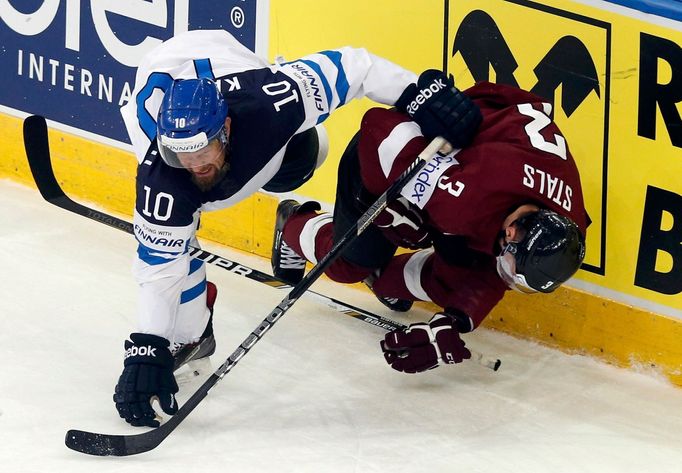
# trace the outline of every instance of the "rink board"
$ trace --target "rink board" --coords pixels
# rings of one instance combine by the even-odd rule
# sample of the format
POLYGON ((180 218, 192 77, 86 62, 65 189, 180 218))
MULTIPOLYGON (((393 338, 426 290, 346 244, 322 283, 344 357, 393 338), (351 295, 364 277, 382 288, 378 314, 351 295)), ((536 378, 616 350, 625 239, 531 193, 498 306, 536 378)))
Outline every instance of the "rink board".
MULTIPOLYGON (((644 22, 629 11, 594 9, 590 2, 550 1, 541 2, 486 0, 407 2, 399 13, 388 0, 371 3, 356 1, 360 15, 345 2, 298 1, 295 8, 282 0, 270 0, 269 58, 281 55, 288 59, 314 51, 348 44, 363 47, 415 71, 442 67, 455 76, 458 86, 466 87, 483 78, 501 82, 513 80, 523 88, 554 92, 555 118, 567 139, 583 175, 586 203, 593 222, 589 232, 587 261, 572 286, 549 296, 525 297, 510 293, 486 320, 485 325, 571 351, 588 353, 620 365, 654 368, 682 386, 681 309, 682 256, 680 249, 682 218, 680 207, 682 156, 674 134, 675 116, 668 104, 678 98, 664 86, 682 79, 682 61, 673 45, 682 44, 682 36, 671 22, 644 22), (599 86, 592 89, 570 85, 570 75, 553 88, 537 79, 544 66, 552 66, 551 58, 573 57, 568 69, 588 65, 599 86), (466 43, 478 45, 477 57, 490 61, 486 67, 472 61, 466 43), (506 47, 490 39, 489 28, 496 28, 506 47), (654 130, 641 115, 650 112, 652 99, 654 130), (644 78, 640 61, 649 64, 644 78), (495 55, 508 50, 508 57, 495 55), (382 35, 372 33, 381 26, 382 35), (516 66, 508 67, 510 56, 516 66)), ((71 196, 128 217, 133 205, 135 161, 124 143, 116 142, 116 136, 95 137, 96 130, 82 130, 78 122, 61 121, 55 115, 50 137, 57 177, 71 196)), ((206 214, 202 219, 201 237, 268 257, 277 198, 260 193, 230 209, 206 214)), ((374 104, 365 99, 340 109, 326 123, 331 139, 330 159, 297 194, 330 203, 333 199, 336 165, 363 112, 374 104)), ((20 110, 2 102, 0 116, 1 142, 0 175, 32 186, 21 142, 21 117, 41 109, 20 110)))

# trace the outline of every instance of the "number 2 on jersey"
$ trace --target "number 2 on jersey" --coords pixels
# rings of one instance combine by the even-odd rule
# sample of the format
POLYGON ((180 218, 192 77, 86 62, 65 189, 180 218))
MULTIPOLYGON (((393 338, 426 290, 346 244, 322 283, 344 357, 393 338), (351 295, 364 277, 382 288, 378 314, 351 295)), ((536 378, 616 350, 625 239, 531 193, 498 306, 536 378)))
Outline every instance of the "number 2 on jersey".
POLYGON ((567 161, 567 153, 566 142, 563 136, 554 133, 554 138, 555 142, 548 141, 540 132, 552 122, 548 115, 551 114, 552 106, 548 103, 543 103, 543 111, 537 110, 527 103, 525 104, 518 104, 517 107, 520 113, 534 119, 524 127, 532 146, 538 149, 555 155, 567 161))

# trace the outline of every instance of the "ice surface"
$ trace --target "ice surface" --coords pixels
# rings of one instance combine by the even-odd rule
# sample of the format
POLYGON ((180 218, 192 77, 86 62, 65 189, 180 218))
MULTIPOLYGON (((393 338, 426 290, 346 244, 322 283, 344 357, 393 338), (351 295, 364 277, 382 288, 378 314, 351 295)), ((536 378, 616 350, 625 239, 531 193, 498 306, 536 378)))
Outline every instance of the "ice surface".
MULTIPOLYGON (((153 452, 130 458, 94 458, 70 451, 63 444, 66 429, 73 428, 109 433, 139 433, 117 417, 111 397, 121 366, 123 340, 134 327, 135 288, 130 268, 135 248, 133 237, 45 203, 36 191, 0 180, 0 472, 38 472, 101 473, 112 472, 452 472, 581 472, 682 472, 682 391, 652 376, 629 372, 580 356, 572 356, 484 329, 465 336, 468 343, 480 351, 503 359, 502 369, 496 373, 470 362, 417 375, 397 374, 385 365, 378 346, 382 330, 329 309, 315 301, 301 299, 216 387, 182 425, 153 452)), ((284 296, 282 292, 209 266, 209 278, 219 286, 215 323, 218 348, 213 364, 219 365, 284 296)), ((365 293, 320 280, 315 290, 405 323, 430 317, 420 311, 407 317, 388 313, 365 293)), ((269 262, 221 247, 205 245, 207 249, 265 271, 269 262)), ((184 402, 200 380, 182 385, 179 401, 184 402)))

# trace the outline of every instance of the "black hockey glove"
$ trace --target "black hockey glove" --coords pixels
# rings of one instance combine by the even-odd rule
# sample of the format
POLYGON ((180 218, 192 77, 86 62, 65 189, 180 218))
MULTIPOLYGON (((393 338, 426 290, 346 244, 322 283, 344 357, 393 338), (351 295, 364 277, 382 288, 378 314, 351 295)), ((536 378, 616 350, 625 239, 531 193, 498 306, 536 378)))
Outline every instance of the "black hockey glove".
POLYGON ((134 333, 129 336, 132 341, 125 340, 125 350, 124 369, 115 388, 113 399, 120 416, 133 426, 159 427, 160 423, 151 405, 152 398, 156 396, 163 411, 169 415, 175 414, 178 408, 175 398, 178 388, 173 372, 174 360, 169 348, 169 341, 162 337, 148 334, 134 333))
POLYGON ((428 323, 414 323, 403 329, 389 332, 380 343, 386 361, 397 371, 408 373, 417 373, 435 368, 441 364, 454 364, 470 358, 471 354, 460 337, 460 332, 456 319, 446 312, 441 312, 435 314, 428 323))
POLYGON ((456 88, 453 79, 448 77, 441 71, 431 69, 423 72, 420 76, 416 85, 412 84, 405 89, 395 105, 398 110, 408 114, 420 127, 424 136, 430 139, 440 136, 444 137, 454 148, 461 148, 469 144, 473 139, 482 120, 481 112, 477 105, 472 102, 470 98, 456 88))

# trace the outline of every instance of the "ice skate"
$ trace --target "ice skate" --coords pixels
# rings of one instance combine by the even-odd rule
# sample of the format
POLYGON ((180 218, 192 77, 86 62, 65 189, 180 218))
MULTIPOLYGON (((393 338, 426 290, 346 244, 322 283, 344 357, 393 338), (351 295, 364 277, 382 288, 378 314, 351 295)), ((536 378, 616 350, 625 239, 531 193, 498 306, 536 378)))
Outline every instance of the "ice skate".
POLYGON ((217 287, 211 282, 207 282, 207 306, 210 311, 210 316, 206 327, 200 338, 197 342, 184 344, 175 344, 172 352, 175 360, 174 365, 174 371, 178 370, 186 364, 189 369, 176 376, 178 382, 184 378, 190 378, 208 373, 213 370, 210 361, 210 356, 214 354, 216 346, 212 323, 213 315, 213 309, 217 295, 217 287))
POLYGON ((286 243, 283 239, 283 229, 288 219, 297 212, 319 210, 321 206, 316 202, 307 202, 301 205, 297 201, 289 199, 283 201, 278 205, 277 210, 271 260, 272 269, 275 277, 284 281, 291 285, 294 285, 301 281, 304 275, 305 271, 306 260, 299 255, 290 247, 286 243))

